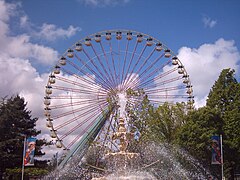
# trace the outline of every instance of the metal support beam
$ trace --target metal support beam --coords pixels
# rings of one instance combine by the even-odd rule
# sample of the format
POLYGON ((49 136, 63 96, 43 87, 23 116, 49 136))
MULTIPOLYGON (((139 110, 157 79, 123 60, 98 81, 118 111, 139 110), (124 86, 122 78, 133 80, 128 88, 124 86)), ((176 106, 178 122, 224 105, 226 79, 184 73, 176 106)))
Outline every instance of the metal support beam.
POLYGON ((86 150, 89 148, 90 144, 95 138, 99 132, 103 125, 104 125, 112 110, 108 108, 106 108, 103 112, 97 119, 95 123, 94 123, 89 130, 84 133, 82 138, 81 139, 67 155, 61 163, 59 164, 58 169, 62 169, 70 160, 75 154, 78 154, 78 157, 81 159, 84 155, 86 150))

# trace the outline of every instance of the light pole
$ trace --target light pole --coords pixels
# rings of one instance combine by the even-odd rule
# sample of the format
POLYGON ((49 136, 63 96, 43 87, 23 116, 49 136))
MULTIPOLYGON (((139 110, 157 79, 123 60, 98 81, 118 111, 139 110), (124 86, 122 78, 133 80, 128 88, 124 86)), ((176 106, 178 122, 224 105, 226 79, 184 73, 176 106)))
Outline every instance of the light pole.
POLYGON ((25 168, 24 161, 24 157, 25 159, 24 155, 25 157, 26 145, 26 135, 24 135, 24 143, 23 154, 22 167, 22 178, 21 179, 23 180, 24 178, 24 166, 25 168))

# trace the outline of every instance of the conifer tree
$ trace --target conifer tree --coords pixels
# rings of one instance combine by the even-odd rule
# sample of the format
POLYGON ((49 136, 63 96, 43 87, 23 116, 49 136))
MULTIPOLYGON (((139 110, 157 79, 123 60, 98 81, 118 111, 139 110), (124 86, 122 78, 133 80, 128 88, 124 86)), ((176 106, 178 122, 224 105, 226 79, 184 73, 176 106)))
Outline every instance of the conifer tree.
POLYGON ((223 125, 222 130, 224 146, 224 154, 226 162, 225 168, 227 173, 233 177, 234 172, 240 172, 240 83, 238 83, 235 77, 235 71, 230 69, 224 69, 221 73, 218 79, 215 83, 212 89, 209 94, 207 101, 207 106, 215 109, 219 111, 223 120, 223 125))
MULTIPOLYGON (((40 132, 35 128, 36 124, 37 118, 33 118, 30 111, 26 108, 27 103, 26 105, 25 100, 18 95, 7 99, 3 99, 0 105, 0 160, 1 158, 0 165, 0 179, 3 173, 5 172, 6 168, 10 168, 21 167, 22 163, 24 137, 32 137, 30 136, 36 137, 40 132)), ((41 146, 47 143, 45 140, 38 140, 36 144, 35 156, 41 156, 45 154, 41 150, 41 146)), ((41 165, 46 166, 46 161, 40 161, 36 163, 41 165)))

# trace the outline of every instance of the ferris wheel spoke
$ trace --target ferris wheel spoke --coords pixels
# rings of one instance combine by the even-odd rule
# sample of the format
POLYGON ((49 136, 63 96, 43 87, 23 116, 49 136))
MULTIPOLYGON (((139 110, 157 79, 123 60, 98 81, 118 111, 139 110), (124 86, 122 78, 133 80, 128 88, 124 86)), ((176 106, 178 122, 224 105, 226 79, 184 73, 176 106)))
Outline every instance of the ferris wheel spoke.
POLYGON ((96 73, 94 74, 99 78, 110 87, 111 90, 112 88, 112 84, 108 81, 107 77, 103 75, 103 73, 94 62, 93 60, 87 52, 83 49, 83 51, 84 53, 91 63, 95 68, 98 72, 100 74, 98 74, 92 69, 89 68, 89 70, 90 70, 96 73))
MULTIPOLYGON (((131 74, 133 74, 134 71, 139 62, 142 57, 142 56, 146 49, 147 45, 144 45, 144 46, 135 64, 134 65, 133 69, 131 71, 129 76, 127 77, 126 82, 125 84, 128 85, 130 79, 131 80, 132 79, 131 74)), ((135 77, 135 73, 133 76, 135 77)))
POLYGON ((132 55, 130 59, 130 61, 128 65, 126 73, 124 79, 123 85, 125 88, 125 85, 126 81, 125 81, 129 72, 130 68, 131 65, 136 51, 138 44, 139 44, 137 40, 136 43, 134 47, 134 49, 132 55))
MULTIPOLYGON (((81 101, 77 101, 68 103, 65 103, 57 105, 49 106, 49 107, 51 110, 56 109, 64 108, 66 107, 73 106, 71 107, 82 105, 96 104, 95 105, 99 103, 104 102, 106 98, 97 98, 95 99, 91 99, 85 100, 81 99, 81 101)), ((71 98, 70 100, 72 100, 71 98)))
POLYGON ((124 58, 124 62, 122 70, 122 71, 121 75, 122 74, 121 78, 120 82, 121 81, 120 85, 120 89, 122 89, 123 84, 124 80, 124 68, 125 70, 127 56, 129 44, 129 40, 127 40, 126 48, 124 58))
POLYGON ((96 91, 99 89, 91 90, 89 89, 88 91, 86 87, 85 89, 73 88, 61 86, 52 85, 52 89, 62 90, 65 91, 78 93, 85 94, 101 95, 106 95, 106 93, 101 93, 100 91, 96 91))
MULTIPOLYGON (((58 105, 49 106, 49 108, 53 110, 54 109, 58 109, 67 107, 71 106, 75 106, 88 104, 95 103, 99 102, 99 99, 96 98, 95 100, 91 99, 92 100, 86 100, 73 102, 60 104, 58 105)), ((101 100, 104 101, 104 99, 101 100)))
MULTIPOLYGON (((87 65, 88 64, 84 62, 79 56, 75 55, 76 57, 79 61, 80 62, 92 73, 98 78, 96 83, 98 83, 105 87, 107 87, 107 89, 111 89, 111 86, 108 84, 106 82, 103 78, 99 76, 99 74, 87 65)), ((74 64, 72 64, 75 68, 86 75, 91 79, 94 81, 96 80, 85 71, 81 68, 80 70, 79 67, 75 66, 74 65, 74 64)))
POLYGON ((115 60, 113 55, 113 51, 112 48, 113 50, 112 44, 113 43, 109 42, 110 53, 113 66, 114 74, 115 77, 114 78, 116 81, 116 88, 118 84, 117 72, 116 71, 115 62, 114 64, 115 60))
POLYGON ((154 99, 166 99, 164 98, 169 99, 177 99, 175 98, 180 99, 187 99, 188 97, 188 95, 185 95, 178 94, 174 95, 149 95, 149 98, 154 99))
POLYGON ((104 98, 98 97, 94 96, 96 97, 91 96, 87 95, 89 96, 84 95, 86 96, 78 96, 80 95, 76 96, 62 95, 58 95, 56 96, 52 96, 49 98, 54 99, 79 99, 92 100, 90 101, 94 100, 99 99, 106 99, 104 98))
POLYGON ((150 94, 153 93, 165 92, 174 91, 181 89, 185 89, 187 87, 183 86, 175 86, 171 87, 161 88, 157 88, 146 90, 145 91, 145 92, 150 94))
POLYGON ((144 87, 144 90, 152 89, 158 87, 166 85, 170 83, 176 82, 177 81, 182 80, 182 76, 179 76, 172 78, 159 82, 155 83, 151 85, 147 86, 144 87))
MULTIPOLYGON (((95 103, 91 104, 87 106, 81 107, 76 109, 61 113, 62 114, 58 114, 54 116, 51 117, 54 119, 58 119, 63 117, 66 116, 79 112, 86 110, 97 105, 93 104, 95 103)), ((101 105, 100 102, 99 105, 101 105)), ((105 104, 104 102, 103 104, 105 104)))
POLYGON ((153 89, 158 87, 167 85, 171 83, 178 82, 176 81, 182 80, 182 76, 178 76, 173 78, 172 78, 159 82, 157 82, 149 86, 144 87, 144 90, 153 89))
MULTIPOLYGON (((133 86, 136 86, 139 82, 140 84, 142 80, 143 82, 142 77, 143 76, 145 76, 143 75, 147 76, 147 74, 150 70, 151 68, 152 70, 152 66, 153 68, 160 59, 161 61, 161 57, 162 58, 164 54, 161 55, 152 62, 139 76, 139 78, 134 80, 133 86)), ((153 74, 154 76, 155 72, 155 70, 153 74)))
MULTIPOLYGON (((98 83, 107 90, 108 89, 109 89, 111 88, 104 83, 97 81, 95 82, 95 79, 87 73, 86 76, 90 79, 85 78, 82 76, 80 76, 69 70, 64 69, 66 68, 61 68, 63 72, 65 72, 67 74, 75 77, 78 78, 78 79, 88 83, 92 85, 93 83, 93 82, 98 83), (88 80, 91 79, 92 79, 92 81, 88 80)), ((81 71, 82 73, 82 70, 78 70, 81 71)))
MULTIPOLYGON (((62 140, 75 131, 83 125, 89 121, 93 119, 92 118, 96 116, 96 115, 100 115, 101 113, 100 108, 98 112, 97 110, 96 112, 91 114, 91 115, 87 117, 76 126, 75 126, 72 128, 59 138, 61 140, 62 140)), ((91 124, 95 123, 94 122, 93 120, 91 124)))
POLYGON ((85 117, 87 115, 93 113, 91 112, 99 111, 100 109, 99 107, 95 107, 93 108, 88 108, 88 111, 82 113, 75 117, 65 121, 65 122, 60 125, 56 126, 55 129, 58 130, 74 122, 79 120, 81 118, 85 117))
POLYGON ((146 64, 147 62, 151 57, 155 51, 155 49, 153 49, 149 55, 147 56, 149 57, 146 57, 143 63, 136 72, 133 76, 134 77, 130 78, 129 83, 126 85, 128 86, 128 84, 131 84, 134 86, 136 85, 136 81, 139 81, 140 77, 140 75, 138 79, 137 76, 142 69, 146 64))
POLYGON ((117 57, 118 55, 118 66, 117 64, 118 69, 117 67, 118 71, 116 72, 118 72, 117 74, 117 78, 118 82, 117 80, 119 87, 117 88, 120 88, 121 82, 121 67, 120 69, 121 65, 120 66, 121 58, 121 53, 120 44, 120 40, 117 41, 118 46, 117 50, 118 49, 117 57))
POLYGON ((149 84, 155 82, 160 79, 166 77, 168 75, 169 75, 174 72, 179 68, 175 67, 165 72, 160 74, 155 77, 148 80, 149 81, 145 81, 141 83, 140 83, 138 87, 142 88, 145 87, 143 88, 148 87, 150 86, 146 86, 149 84))
POLYGON ((108 70, 110 73, 112 81, 114 85, 115 88, 117 85, 112 71, 109 64, 109 60, 107 56, 106 52, 102 44, 102 42, 100 42, 101 49, 103 53, 106 60, 107 65, 108 69, 108 70))
POLYGON ((93 45, 91 46, 94 53, 97 58, 97 59, 101 66, 106 75, 107 78, 106 78, 113 88, 114 85, 114 83, 111 79, 110 76, 104 66, 102 62, 101 61, 101 60, 96 51, 93 45))
POLYGON ((90 81, 86 80, 88 79, 82 78, 79 76, 75 75, 74 77, 75 77, 82 80, 84 82, 78 82, 71 80, 68 79, 63 77, 57 76, 56 75, 56 79, 57 79, 63 82, 76 86, 89 89, 92 90, 96 90, 96 89, 100 90, 104 92, 108 92, 105 89, 101 88, 101 86, 94 84, 90 81))
POLYGON ((149 80, 153 81, 152 80, 154 81, 155 77, 154 75, 166 66, 171 63, 171 60, 168 61, 164 64, 161 66, 157 68, 155 68, 155 70, 148 74, 145 74, 145 76, 141 78, 141 82, 143 83, 150 78, 152 78, 149 80))
POLYGON ((155 49, 153 49, 150 54, 149 54, 147 58, 146 57, 143 63, 139 68, 136 73, 136 74, 140 73, 140 72, 144 66, 145 66, 147 62, 151 57, 155 51, 155 49))

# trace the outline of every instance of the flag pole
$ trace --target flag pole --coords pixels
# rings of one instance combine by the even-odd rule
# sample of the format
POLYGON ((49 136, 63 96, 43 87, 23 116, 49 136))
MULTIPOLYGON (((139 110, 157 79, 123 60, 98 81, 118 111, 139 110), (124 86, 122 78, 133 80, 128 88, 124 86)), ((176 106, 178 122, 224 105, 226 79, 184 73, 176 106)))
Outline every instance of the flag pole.
POLYGON ((224 174, 223 161, 223 144, 222 135, 220 135, 220 139, 221 151, 221 168, 222 180, 226 179, 224 178, 224 174))
POLYGON ((24 137, 24 142, 23 155, 22 168, 22 178, 21 179, 23 180, 24 178, 24 166, 25 168, 24 163, 24 158, 26 157, 24 157, 26 149, 26 134, 24 137))

